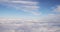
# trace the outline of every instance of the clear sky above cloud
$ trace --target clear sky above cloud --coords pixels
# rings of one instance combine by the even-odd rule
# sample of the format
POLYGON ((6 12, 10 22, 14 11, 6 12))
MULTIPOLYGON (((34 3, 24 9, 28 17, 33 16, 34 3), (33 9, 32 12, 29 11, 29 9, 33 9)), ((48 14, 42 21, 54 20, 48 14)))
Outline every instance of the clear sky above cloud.
POLYGON ((60 29, 60 0, 0 0, 0 29, 1 27, 0 31, 2 32, 6 32, 5 31, 8 32, 8 30, 24 30, 26 32, 51 32, 49 31, 53 32, 57 32, 58 31, 59 32, 60 31, 59 27, 60 29), (4 31, 2 31, 3 29, 4 31), (5 29, 6 29, 7 30, 5 30, 5 29))
POLYGON ((55 0, 0 0, 0 17, 4 18, 2 17, 7 18, 40 18, 41 16, 45 16, 49 14, 60 14, 58 13, 60 10, 60 2, 59 4, 60 1, 58 0, 53 1, 55 0))

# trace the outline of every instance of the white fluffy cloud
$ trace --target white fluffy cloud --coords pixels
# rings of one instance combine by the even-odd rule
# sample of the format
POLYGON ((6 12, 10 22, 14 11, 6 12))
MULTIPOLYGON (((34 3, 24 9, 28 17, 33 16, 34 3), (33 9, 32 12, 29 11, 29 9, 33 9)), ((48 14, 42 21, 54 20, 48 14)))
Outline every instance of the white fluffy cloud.
POLYGON ((60 26, 60 15, 58 14, 50 14, 46 16, 41 19, 37 20, 39 19, 31 19, 33 20, 29 19, 28 20, 26 19, 8 19, 7 21, 7 19, 4 21, 6 21, 5 23, 2 18, 2 20, 0 18, 1 21, 0 22, 2 21, 4 22, 4 24, 2 22, 0 26, 1 27, 2 26, 1 30, 2 29, 6 29, 4 28, 11 30, 15 30, 13 31, 18 30, 22 30, 26 32, 30 31, 31 32, 43 32, 41 31, 46 32, 55 32, 60 30, 59 28, 60 28, 59 24, 60 26), (10 23, 10 24, 9 25, 9 23, 10 23))

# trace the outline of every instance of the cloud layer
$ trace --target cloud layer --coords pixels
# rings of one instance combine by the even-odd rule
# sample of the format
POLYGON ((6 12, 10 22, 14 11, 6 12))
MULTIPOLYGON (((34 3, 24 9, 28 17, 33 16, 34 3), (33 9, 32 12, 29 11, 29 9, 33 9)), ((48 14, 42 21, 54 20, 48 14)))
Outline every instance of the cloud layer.
POLYGON ((0 20, 0 29, 1 27, 0 31, 1 30, 7 31, 5 30, 10 31, 10 30, 13 31, 11 30, 16 31, 21 31, 19 30, 26 32, 43 32, 41 31, 46 32, 57 32, 58 31, 59 32, 60 30, 60 15, 57 14, 53 15, 55 14, 50 14, 46 16, 41 19, 14 19, 16 18, 12 19, 5 19, 7 18, 3 19, 5 18, 1 19, 0 20))

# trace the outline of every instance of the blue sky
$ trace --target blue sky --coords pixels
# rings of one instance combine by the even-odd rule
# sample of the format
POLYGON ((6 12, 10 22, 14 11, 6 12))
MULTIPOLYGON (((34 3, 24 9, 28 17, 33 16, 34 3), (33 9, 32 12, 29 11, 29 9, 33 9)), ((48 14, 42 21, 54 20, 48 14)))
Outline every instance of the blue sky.
POLYGON ((4 1, 4 0, 0 0, 0 17, 11 18, 13 17, 13 18, 23 18, 24 16, 25 18, 29 18, 29 17, 31 18, 32 17, 35 18, 36 17, 39 18, 39 16, 43 16, 48 14, 54 14, 54 12, 52 12, 54 10, 54 8, 56 8, 56 6, 60 5, 60 0, 18 0, 14 2, 14 0, 11 0, 11 1, 10 0, 7 1, 8 0, 4 1), (20 6, 22 6, 21 8, 20 6), (26 6, 28 6, 27 8, 26 6), (33 6, 35 6, 35 8, 33 6), (29 7, 32 6, 32 7, 29 7), (21 1, 19 2, 19 1, 21 1), (29 3, 31 3, 29 4, 29 3), (24 9, 26 9, 24 10, 24 9), (35 10, 35 9, 37 9, 35 10), (27 3, 28 3, 28 4, 27 3), (33 3, 33 4, 32 4, 33 3), (31 5, 30 4, 31 4, 31 5), (24 7, 25 7, 25 8, 24 7), (31 9, 32 8, 32 9, 31 9), (30 10, 30 11, 29 11, 30 10))
MULTIPOLYGON (((23 17, 31 17, 32 16, 32 17, 36 17, 32 14, 33 12, 31 14, 30 11, 27 10, 30 8, 31 9, 33 6, 35 6, 35 4, 33 2, 32 7, 29 7, 28 5, 30 4, 27 4, 29 2, 27 1, 27 3, 26 4, 22 3, 22 4, 18 4, 18 3, 17 4, 15 3, 15 5, 16 7, 10 7, 11 4, 13 6, 13 4, 12 3, 10 4, 10 3, 6 3, 3 1, 3 3, 0 4, 0 7, 1 9, 0 9, 1 12, 0 14, 1 16, 0 17, 9 17, 10 18, 10 17, 13 17, 13 18, 16 17, 16 18, 20 18, 21 17, 23 18, 23 17), (24 9, 26 8, 27 11, 24 11, 24 9), (23 5, 20 9, 20 5, 23 5), (23 10, 23 6, 25 7, 23 10), (19 7, 17 8, 17 6, 19 7), (28 7, 26 7, 27 5, 28 7), (28 8, 29 7, 29 8, 28 8)), ((32 9, 35 10, 35 8, 32 9)), ((31 2, 30 3, 31 4, 31 2)), ((38 5, 36 4, 36 5, 38 5)), ((35 11, 34 12, 35 13, 35 11)), ((24 1, 25 2, 25 1, 24 1)), ((37 7, 36 7, 37 8, 37 7)), ((38 9, 37 9, 38 10, 38 9)), ((31 10, 32 11, 32 10, 31 10)))

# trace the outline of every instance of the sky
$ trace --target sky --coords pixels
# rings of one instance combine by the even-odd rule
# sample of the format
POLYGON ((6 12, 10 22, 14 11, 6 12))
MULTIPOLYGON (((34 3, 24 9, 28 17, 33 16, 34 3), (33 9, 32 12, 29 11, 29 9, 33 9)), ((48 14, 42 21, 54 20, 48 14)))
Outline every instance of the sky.
POLYGON ((60 0, 0 0, 0 31, 2 32, 6 32, 4 31, 9 32, 14 32, 16 30, 17 31, 18 29, 18 32, 19 32, 20 29, 22 32, 60 32, 60 0))
POLYGON ((59 10, 60 2, 59 4, 60 1, 58 0, 53 1, 55 0, 45 0, 47 1, 43 0, 0 0, 0 17, 3 18, 32 18, 30 19, 35 18, 39 18, 43 16, 43 17, 50 14, 60 14, 59 12, 59 10), (57 10, 58 10, 58 11, 54 11, 57 10))

